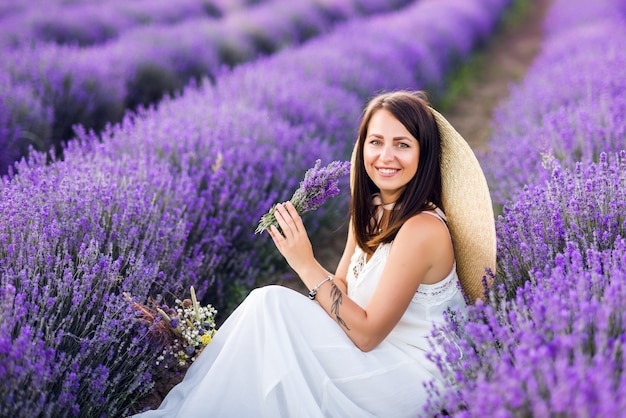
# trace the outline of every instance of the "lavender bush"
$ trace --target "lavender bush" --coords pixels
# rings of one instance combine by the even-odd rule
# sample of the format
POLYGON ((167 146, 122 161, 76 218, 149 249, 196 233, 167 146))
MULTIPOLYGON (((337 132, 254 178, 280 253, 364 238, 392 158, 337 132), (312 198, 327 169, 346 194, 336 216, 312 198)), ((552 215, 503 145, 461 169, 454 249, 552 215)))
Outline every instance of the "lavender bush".
MULTIPOLYGON (((182 0, 175 3, 163 0, 136 0, 131 3, 121 1, 110 0, 96 5, 88 2, 82 3, 46 2, 47 9, 45 14, 40 13, 41 8, 31 2, 32 8, 21 5, 0 5, 0 48, 14 48, 28 43, 39 42, 52 42, 66 44, 93 45, 109 41, 136 27, 150 25, 174 24, 191 18, 200 16, 220 18, 235 14, 243 10, 256 8, 270 0, 229 1, 221 0, 182 0)), ((273 5, 274 13, 280 11, 276 6, 289 9, 313 7, 333 22, 341 21, 357 15, 368 15, 385 12, 406 5, 408 0, 385 1, 381 0, 343 0, 330 3, 324 0, 294 1, 281 1, 273 5)), ((259 21, 247 20, 262 31, 268 30, 258 25, 259 21)), ((306 27, 312 23, 309 18, 300 22, 306 27)))
POLYGON ((614 20, 618 22, 621 20, 626 12, 626 3, 622 0, 600 0, 593 2, 576 1, 576 8, 571 8, 571 2, 567 2, 562 0, 558 0, 553 7, 550 8, 545 19, 544 30, 549 37, 560 33, 564 33, 574 28, 582 28, 591 22, 610 21, 614 20))
POLYGON ((21 156, 26 154, 29 147, 41 150, 48 149, 51 144, 47 141, 50 137, 53 116, 51 108, 42 104, 37 97, 30 84, 13 81, 6 73, 0 71, 0 173, 6 173, 9 166, 21 156))
MULTIPOLYGON (((90 10, 93 2, 89 1, 45 0, 33 0, 27 3, 21 2, 13 2, 9 0, 0 0, 0 19, 24 14, 29 16, 37 15, 34 11, 43 10, 44 6, 48 8, 47 10, 83 8, 90 10)), ((167 10, 175 17, 179 16, 180 10, 173 7, 165 1, 161 0, 135 0, 131 3, 123 0, 107 0, 100 3, 100 6, 116 8, 117 11, 122 14, 128 14, 132 11, 147 19, 154 19, 158 20, 161 15, 161 10, 167 10)), ((208 8, 216 8, 227 13, 257 4, 268 0, 195 0, 195 3, 206 4, 208 8)), ((194 0, 181 0, 181 9, 185 9, 188 4, 193 4, 194 0)))
MULTIPOLYGON (((270 266, 277 260, 278 254, 268 253, 268 243, 253 239, 253 231, 258 219, 274 201, 288 198, 288 192, 295 188, 305 165, 313 165, 316 155, 311 153, 310 146, 322 155, 334 155, 336 148, 318 138, 308 135, 305 129, 287 124, 277 116, 259 108, 215 103, 195 91, 176 101, 165 100, 158 110, 152 109, 142 112, 141 117, 125 119, 125 123, 104 132, 104 143, 93 151, 81 148, 79 153, 73 150, 67 150, 68 158, 82 158, 81 153, 94 152, 112 158, 121 153, 135 156, 139 149, 148 156, 171 166, 174 174, 191 177, 195 188, 194 192, 185 194, 185 202, 192 227, 186 246, 207 255, 205 263, 196 274, 206 285, 197 289, 204 302, 213 304, 224 314, 228 313, 227 304, 239 302, 240 295, 235 290, 240 286, 245 290, 253 286, 259 267, 255 260, 263 259, 270 266), (216 248, 213 230, 216 226, 223 231, 216 248), (212 253, 220 254, 219 263, 211 264, 212 253), (204 294, 206 286, 210 286, 210 293, 204 294)), ((98 140, 85 133, 81 138, 85 138, 88 145, 98 140)))
POLYGON ((494 29, 501 15, 510 2, 505 0, 491 0, 487 2, 464 2, 456 0, 444 1, 421 0, 399 11, 361 20, 352 20, 326 36, 317 38, 288 54, 279 54, 273 57, 273 65, 283 74, 293 73, 309 78, 320 79, 331 85, 340 87, 355 94, 363 100, 371 96, 372 92, 400 88, 420 88, 435 92, 442 89, 445 75, 459 60, 467 58, 471 50, 481 44, 494 29), (390 26, 398 29, 389 31, 390 26))
POLYGON ((601 154, 599 163, 585 164, 579 162, 572 171, 556 166, 547 186, 528 187, 520 193, 518 199, 505 206, 503 215, 497 220, 498 250, 498 269, 497 281, 501 282, 509 295, 514 295, 517 288, 523 286, 525 281, 533 277, 541 277, 543 270, 552 268, 556 255, 563 252, 567 245, 574 245, 577 250, 583 253, 587 250, 601 251, 613 248, 616 240, 626 235, 626 150, 610 158, 605 154, 601 154))
MULTIPOLYGON (((135 328, 134 316, 126 311, 131 307, 120 295, 126 291, 139 301, 156 294, 178 293, 191 283, 198 283, 203 294, 211 287, 210 299, 221 302, 227 293, 231 299, 238 283, 251 287, 258 267, 250 266, 251 248, 246 237, 252 235, 253 221, 282 192, 263 186, 298 177, 281 177, 311 155, 308 147, 314 140, 304 141, 299 149, 290 144, 299 132, 258 110, 258 119, 252 119, 253 109, 241 109, 240 115, 229 109, 212 109, 211 118, 206 118, 206 111, 197 106, 197 114, 179 114, 159 126, 154 126, 157 117, 133 124, 135 137, 122 135, 124 127, 116 128, 116 136, 102 143, 85 132, 81 143, 72 142, 66 152, 66 160, 46 166, 42 160, 18 166, 19 174, 2 186, 2 243, 2 284, 19 289, 29 302, 27 313, 35 330, 43 316, 52 329, 60 329, 57 340, 45 340, 44 348, 54 348, 59 372, 45 371, 50 380, 41 383, 41 393, 24 390, 35 363, 19 376, 11 375, 11 386, 3 388, 11 401, 6 412, 16 416, 34 406, 32 396, 52 392, 41 404, 52 415, 120 415, 133 400, 150 388, 152 378, 159 376, 155 353, 141 343, 146 332, 135 328), (107 384, 96 390, 91 388, 94 375, 71 370, 89 370, 95 366, 107 384), (187 128, 187 142, 172 142, 172 121, 178 121, 179 135, 187 128), (59 382, 71 382, 72 386, 66 391, 53 392, 59 382), (237 142, 230 141, 236 128, 240 132, 237 142), (140 372, 133 378, 123 375, 130 370, 140 372), (264 141, 268 144, 263 151, 254 145, 264 141), (75 363, 64 362, 59 356, 74 358, 75 363), (249 125, 233 124, 247 118, 249 125), (223 126, 227 115, 235 119, 223 126), (25 230, 15 237, 11 230, 25 230), (294 149, 302 156, 293 158, 294 149), (36 247, 36 252, 21 250, 36 247), (126 353, 117 359, 114 353, 126 353), (67 345, 74 338, 79 343, 67 345), (154 139, 146 144, 145 137, 154 139), (275 152, 291 148, 290 152, 275 152)), ((30 324, 25 322, 12 325, 10 336, 30 324)), ((26 359, 20 357, 2 362, 14 370, 14 363, 26 359)), ((323 152, 325 145, 320 143, 315 148, 323 152)))
MULTIPOLYGON (((102 129, 108 120, 118 120, 124 112, 123 104, 119 99, 123 97, 124 87, 121 79, 113 77, 106 79, 107 74, 111 74, 112 69, 100 60, 83 54, 81 49, 75 46, 40 45, 32 48, 3 52, 2 66, 8 75, 9 83, 23 86, 32 92, 35 100, 41 103, 40 108, 50 109, 52 113, 51 127, 49 135, 40 139, 41 143, 58 145, 62 138, 68 139, 72 132, 72 125, 78 123, 91 128, 102 129)), ((26 109, 24 119, 31 120, 39 118, 40 109, 26 109)), ((31 126, 27 125, 20 129, 29 130, 31 126)))
MULTIPOLYGON (((186 220, 183 196, 191 191, 189 182, 180 177, 174 182, 166 167, 155 162, 119 155, 113 160, 100 155, 96 158, 86 158, 46 165, 40 160, 20 163, 20 175, 0 188, 0 294, 5 314, 0 324, 0 391, 2 399, 1 416, 122 416, 140 395, 147 393, 161 372, 153 366, 156 356, 144 337, 146 332, 137 321, 122 291, 144 298, 149 294, 174 292, 196 280, 194 273, 201 261, 201 254, 186 255, 185 246, 189 225, 186 220)), ((217 240, 221 231, 214 230, 217 240)))
MULTIPOLYGON (((626 341, 626 309, 623 303, 626 293, 626 240, 619 238, 612 249, 602 250, 589 249, 579 250, 576 243, 566 246, 565 251, 557 256, 549 273, 519 288, 515 297, 507 302, 501 295, 499 303, 479 304, 470 308, 468 322, 458 324, 453 330, 461 335, 459 345, 464 352, 463 359, 453 354, 437 358, 440 369, 445 370, 450 378, 447 392, 434 396, 429 409, 431 415, 443 408, 454 417, 565 416, 570 417, 621 416, 626 407, 625 394, 626 382, 624 348, 626 341)), ((459 353, 456 345, 448 344, 447 353, 459 353)))
MULTIPOLYGON (((287 68, 272 58, 263 58, 248 64, 241 65, 230 73, 220 77, 215 86, 199 89, 199 100, 205 100, 210 97, 219 102, 227 102, 237 107, 263 108, 292 125, 305 129, 311 137, 321 138, 339 147, 337 155, 330 158, 349 155, 353 145, 352 137, 358 125, 362 100, 353 93, 310 74, 303 83, 303 76, 293 69, 294 63, 287 68)), ((296 62, 299 54, 295 58, 290 50, 275 57, 281 59, 284 54, 290 62, 296 62)), ((356 77, 358 68, 354 67, 352 70, 356 77)), ((310 57, 312 66, 316 57, 310 57)), ((188 92, 187 96, 197 94, 188 92)), ((296 49, 293 54, 298 54, 296 49)))
POLYGON ((154 24, 173 24, 196 16, 215 17, 223 14, 218 6, 209 1, 201 0, 181 0, 177 2, 148 0, 136 0, 132 2, 107 1, 99 4, 92 3, 46 4, 46 13, 41 13, 41 8, 31 7, 19 13, 13 13, 0 20, 0 49, 17 48, 29 43, 42 42, 52 42, 60 44, 77 44, 83 46, 103 43, 116 38, 125 32, 139 26, 154 24))
POLYGON ((461 359, 455 343, 447 344, 446 353, 435 359, 448 379, 447 390, 441 391, 430 406, 431 411, 443 409, 458 417, 499 416, 618 416, 624 407, 625 360, 623 352, 626 341, 626 309, 623 303, 626 290, 626 150, 617 155, 602 155, 599 163, 578 164, 574 170, 556 168, 548 185, 525 189, 498 220, 498 273, 488 303, 480 303, 470 309, 468 318, 450 321, 450 331, 460 336, 459 344, 464 354, 461 359))

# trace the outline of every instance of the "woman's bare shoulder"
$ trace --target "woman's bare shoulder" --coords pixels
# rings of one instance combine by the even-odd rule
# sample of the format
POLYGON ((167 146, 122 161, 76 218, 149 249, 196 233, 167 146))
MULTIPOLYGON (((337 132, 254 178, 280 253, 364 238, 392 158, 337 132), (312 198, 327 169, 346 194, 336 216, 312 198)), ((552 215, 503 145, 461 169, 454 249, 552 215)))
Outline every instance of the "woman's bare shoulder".
POLYGON ((406 240, 418 243, 424 241, 438 240, 441 239, 445 240, 449 239, 449 233, 446 224, 433 212, 422 212, 413 216, 406 221, 399 230, 396 239, 406 240))
POLYGON ((454 255, 452 243, 446 224, 440 218, 424 213, 420 213, 410 218, 401 228, 393 244, 399 255, 410 263, 411 257, 418 263, 422 263, 427 260, 428 267, 421 279, 421 283, 435 283, 449 273, 454 261, 454 255), (420 253, 420 257, 415 256, 420 253))

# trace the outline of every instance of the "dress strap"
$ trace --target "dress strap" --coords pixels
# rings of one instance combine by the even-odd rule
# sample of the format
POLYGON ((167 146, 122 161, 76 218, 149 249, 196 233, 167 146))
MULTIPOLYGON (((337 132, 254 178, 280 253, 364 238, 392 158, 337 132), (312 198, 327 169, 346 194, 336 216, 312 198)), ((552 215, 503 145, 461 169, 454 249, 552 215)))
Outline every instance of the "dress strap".
POLYGON ((446 216, 442 210, 439 207, 435 206, 434 211, 435 213, 428 211, 423 211, 422 213, 428 214, 437 218, 440 220, 447 226, 447 220, 446 216))

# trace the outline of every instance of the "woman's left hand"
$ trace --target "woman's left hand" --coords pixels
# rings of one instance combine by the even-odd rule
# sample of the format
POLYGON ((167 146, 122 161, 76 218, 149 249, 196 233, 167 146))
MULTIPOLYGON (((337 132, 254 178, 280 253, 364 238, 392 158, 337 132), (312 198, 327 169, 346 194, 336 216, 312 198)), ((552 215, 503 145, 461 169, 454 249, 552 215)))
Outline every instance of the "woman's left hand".
POLYGON ((297 211, 291 202, 277 204, 275 208, 275 216, 283 232, 282 235, 276 226, 271 226, 268 231, 277 248, 284 257, 290 266, 299 274, 308 267, 316 263, 314 257, 312 247, 305 228, 301 218, 297 211))

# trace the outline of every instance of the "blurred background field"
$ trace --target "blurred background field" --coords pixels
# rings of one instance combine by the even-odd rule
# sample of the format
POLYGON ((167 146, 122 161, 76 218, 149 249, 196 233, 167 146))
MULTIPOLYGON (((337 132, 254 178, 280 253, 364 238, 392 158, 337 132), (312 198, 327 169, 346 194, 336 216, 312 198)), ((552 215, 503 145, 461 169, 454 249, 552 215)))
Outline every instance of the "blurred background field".
MULTIPOLYGON (((445 409, 455 416, 618 416, 626 410, 624 356, 626 313, 623 303, 625 185, 625 1, 503 0, 188 0, 173 2, 140 0, 0 2, 0 307, 0 417, 123 416, 146 407, 154 407, 187 368, 161 361, 163 346, 152 337, 151 324, 140 321, 126 295, 139 303, 173 304, 194 286, 201 304, 217 307, 219 324, 253 287, 275 282, 304 291, 266 236, 253 235, 259 218, 274 202, 289 199, 305 172, 318 160, 348 160, 362 106, 376 92, 394 89, 423 89, 477 152, 492 191, 498 234, 496 285, 483 304, 473 305, 468 323, 454 325, 467 355, 451 369, 439 359, 441 368, 457 385, 428 407, 425 417, 445 409)), ((345 241, 348 198, 346 178, 340 196, 304 217, 318 256, 333 271, 345 241)))

